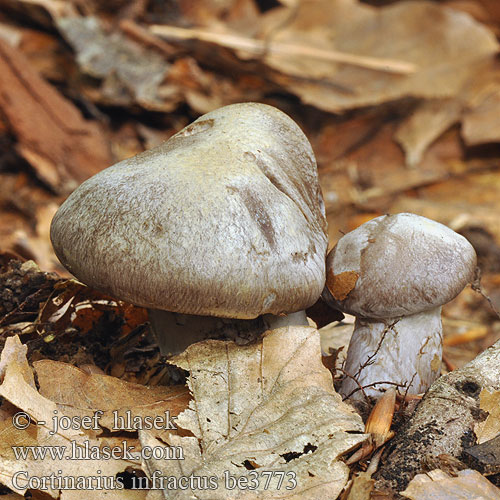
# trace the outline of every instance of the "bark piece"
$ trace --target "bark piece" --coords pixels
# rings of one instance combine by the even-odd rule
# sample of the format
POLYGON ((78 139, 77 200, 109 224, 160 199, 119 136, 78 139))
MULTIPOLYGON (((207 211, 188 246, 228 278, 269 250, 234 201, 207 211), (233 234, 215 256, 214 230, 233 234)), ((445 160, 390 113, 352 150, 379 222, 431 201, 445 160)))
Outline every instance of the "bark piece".
POLYGON ((16 149, 35 169, 40 179, 56 191, 66 193, 72 190, 81 182, 111 163, 111 155, 101 129, 97 124, 84 120, 76 107, 62 96, 33 70, 25 56, 0 39, 0 111, 4 116, 10 130, 17 138, 16 149))
POLYGON ((169 66, 163 56, 143 45, 129 39, 119 32, 107 34, 98 19, 94 17, 68 17, 56 19, 58 28, 74 49, 76 53, 76 60, 82 72, 103 81, 99 93, 103 103, 122 106, 130 106, 138 104, 146 109, 161 111, 172 111, 172 104, 164 101, 158 94, 158 87, 163 81, 168 71, 169 66))
POLYGON ((473 446, 465 450, 466 453, 477 460, 477 464, 483 473, 489 475, 500 473, 500 434, 492 439, 475 446, 473 446))

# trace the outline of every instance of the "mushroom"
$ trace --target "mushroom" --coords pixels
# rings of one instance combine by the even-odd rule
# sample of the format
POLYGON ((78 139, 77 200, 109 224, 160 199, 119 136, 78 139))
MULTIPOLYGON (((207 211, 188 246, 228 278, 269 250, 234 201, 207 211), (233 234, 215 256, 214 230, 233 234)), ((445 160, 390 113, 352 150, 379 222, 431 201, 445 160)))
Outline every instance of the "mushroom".
POLYGON ((438 222, 410 213, 376 217, 341 238, 327 256, 327 277, 324 297, 332 306, 357 317, 344 368, 346 374, 339 389, 343 396, 359 400, 363 397, 360 386, 367 395, 377 397, 394 383, 410 393, 424 393, 439 375, 442 355, 442 337, 441 306, 454 298, 475 277, 476 255, 473 247, 465 238, 438 222))
POLYGON ((83 283, 125 301, 148 308, 151 324, 164 354, 178 353, 191 343, 209 337, 225 336, 244 342, 267 329, 288 324, 308 324, 303 310, 316 302, 324 288, 327 240, 325 211, 313 151, 305 135, 291 118, 274 107, 257 103, 241 103, 227 106, 205 114, 161 145, 103 170, 80 185, 61 206, 51 222, 51 241, 61 263, 83 283))

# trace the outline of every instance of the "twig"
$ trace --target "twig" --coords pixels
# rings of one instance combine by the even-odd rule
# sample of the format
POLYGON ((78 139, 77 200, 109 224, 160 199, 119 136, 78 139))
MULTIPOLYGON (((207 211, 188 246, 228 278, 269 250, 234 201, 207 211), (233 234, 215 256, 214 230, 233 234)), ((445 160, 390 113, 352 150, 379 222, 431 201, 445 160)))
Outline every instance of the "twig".
POLYGON ((404 61, 364 56, 331 50, 326 50, 314 47, 288 43, 276 42, 267 42, 263 40, 254 39, 228 33, 220 33, 199 29, 192 29, 163 25, 151 25, 150 30, 153 34, 173 40, 198 40, 210 43, 214 43, 224 47, 236 50, 243 50, 261 57, 267 54, 280 54, 290 56, 310 58, 331 62, 342 63, 374 70, 399 74, 411 74, 416 72, 418 68, 415 64, 404 61))
POLYGON ((363 369, 370 365, 374 363, 376 356, 381 348, 386 336, 389 331, 393 330, 394 326, 401 320, 399 318, 394 321, 386 326, 383 331, 381 335, 380 339, 375 350, 366 360, 359 368, 357 372, 355 373, 354 377, 358 378, 363 369))
POLYGON ((476 267, 475 279, 471 284, 471 289, 480 294, 482 297, 486 299, 490 307, 498 318, 500 318, 500 312, 498 311, 488 295, 484 292, 481 283, 481 271, 479 267, 476 267))
POLYGON ((336 368, 336 370, 341 371, 345 376, 353 379, 358 386, 359 387, 353 390, 346 396, 342 398, 344 401, 351 397, 355 392, 361 391, 365 397, 366 400, 369 404, 369 399, 364 390, 364 389, 382 384, 393 385, 397 387, 405 387, 405 385, 394 382, 388 381, 379 381, 375 382, 362 386, 356 378, 348 373, 342 368, 336 368))
POLYGON ((148 46, 153 48, 159 52, 168 56, 169 57, 173 56, 176 52, 175 48, 167 43, 165 41, 153 34, 147 29, 133 21, 124 19, 120 21, 119 26, 124 33, 130 37, 148 46))
POLYGON ((345 377, 353 378, 354 382, 358 385, 358 388, 353 390, 347 397, 343 397, 342 400, 344 401, 349 397, 356 392, 361 391, 365 399, 367 404, 370 404, 370 401, 367 395, 364 390, 364 388, 355 377, 346 372, 343 368, 337 368, 335 369, 343 373, 345 377))

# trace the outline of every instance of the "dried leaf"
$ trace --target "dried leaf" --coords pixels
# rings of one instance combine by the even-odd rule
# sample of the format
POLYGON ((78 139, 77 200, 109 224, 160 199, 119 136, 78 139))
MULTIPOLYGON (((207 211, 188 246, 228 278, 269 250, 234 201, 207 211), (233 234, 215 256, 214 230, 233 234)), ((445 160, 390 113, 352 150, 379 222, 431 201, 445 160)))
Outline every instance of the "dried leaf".
POLYGON ((74 452, 74 448, 85 448, 86 443, 90 448, 100 449, 102 442, 91 437, 81 428, 53 427, 53 417, 57 417, 59 422, 69 416, 59 410, 56 404, 38 393, 35 388, 25 381, 22 366, 15 360, 7 365, 5 377, 0 387, 0 395, 26 414, 25 418, 33 424, 25 429, 15 428, 13 418, 7 419, 3 422, 2 442, 0 448, 0 481, 15 491, 22 493, 29 487, 27 480, 33 477, 42 478, 56 477, 56 483, 47 482, 49 488, 44 491, 53 497, 68 500, 81 498, 78 489, 70 490, 64 481, 79 481, 87 486, 83 489, 93 489, 93 499, 108 498, 120 498, 137 499, 146 497, 144 491, 129 492, 117 486, 116 474, 123 472, 129 465, 140 469, 140 462, 119 458, 111 460, 102 457, 96 458, 90 457, 78 458, 74 452), (26 456, 16 456, 14 446, 20 454, 22 449, 26 451, 27 441, 33 446, 49 446, 52 451, 57 450, 62 455, 52 456, 48 448, 43 448, 47 454, 44 458, 36 458, 28 452, 26 456), (100 489, 98 481, 108 481, 106 486, 100 489), (36 443, 33 443, 33 429, 35 429, 36 443), (59 498, 60 489, 64 490, 59 498), (32 426, 37 421, 36 427, 32 426))
MULTIPOLYGON (((434 183, 447 178, 453 170, 452 159, 459 157, 462 153, 458 131, 453 131, 443 137, 428 149, 419 168, 405 168, 405 159, 402 150, 394 141, 395 122, 380 125, 375 135, 362 143, 359 147, 351 151, 342 158, 334 161, 319 171, 322 188, 325 195, 325 203, 330 216, 328 220, 333 241, 338 240, 339 234, 333 230, 338 224, 338 220, 351 203, 371 211, 376 211, 387 202, 391 202, 402 191, 434 183), (389 199, 380 201, 384 196, 389 199)), ((345 225, 339 228, 345 231, 345 225)))
POLYGON ((331 352, 338 352, 336 360, 336 366, 341 367, 345 360, 348 347, 354 328, 354 323, 341 322, 337 324, 331 324, 324 327, 319 330, 321 341, 322 356, 329 356, 331 352))
POLYGON ((484 388, 480 394, 480 408, 488 413, 486 420, 475 425, 475 433, 477 437, 477 444, 480 444, 490 440, 500 434, 500 391, 490 392, 484 388))
POLYGON ((299 3, 293 22, 277 33, 268 47, 266 63, 281 72, 275 79, 301 97, 303 101, 329 111, 339 111, 356 107, 378 104, 408 96, 431 98, 442 98, 457 95, 463 84, 474 72, 474 63, 491 56, 498 51, 498 44, 491 32, 466 14, 429 2, 398 2, 378 10, 357 2, 342 0, 330 0, 314 1, 310 0, 299 3), (352 55, 395 60, 416 65, 415 72, 405 75, 391 72, 391 67, 377 70, 323 60, 272 52, 272 42, 299 42, 305 46, 333 50, 352 55))
MULTIPOLYGON (((365 439, 361 434, 363 426, 359 416, 334 392, 330 373, 321 364, 319 335, 316 329, 305 327, 289 327, 268 332, 258 344, 242 346, 220 341, 208 341, 192 345, 183 353, 175 357, 172 362, 190 372, 188 383, 194 398, 189 409, 179 415, 178 426, 192 432, 195 437, 167 436, 167 443, 183 447, 185 460, 160 463, 147 461, 149 472, 159 470, 163 476, 186 476, 214 477, 218 490, 196 490, 197 498, 215 499, 220 498, 262 498, 268 471, 270 480, 265 498, 336 498, 348 479, 348 469, 338 458, 365 439), (246 489, 230 488, 229 476, 247 485, 246 489), (284 479, 280 489, 278 483, 279 475, 284 479)), ((190 498, 192 490, 165 493, 165 498, 190 498)), ((152 434, 140 433, 141 443, 154 443, 156 438, 152 434)))
POLYGON ((433 142, 444 132, 455 123, 459 121, 461 114, 461 103, 454 99, 435 99, 423 102, 416 110, 398 129, 395 135, 395 139, 399 142, 405 151, 407 165, 412 166, 418 165, 429 145, 433 142))
POLYGON ((72 416, 92 415, 97 411, 101 411, 102 415, 99 419, 99 426, 114 430, 115 413, 120 422, 122 416, 125 420, 129 414, 131 422, 136 418, 144 419, 158 416, 163 417, 167 411, 173 418, 187 407, 190 398, 186 387, 149 387, 124 381, 113 377, 96 373, 90 374, 78 368, 68 364, 49 360, 42 360, 34 363, 40 390, 40 394, 56 403, 59 409, 72 416), (54 379, 59 382, 54 385, 54 379))
POLYGON ((431 498, 434 500, 464 500, 473 498, 477 499, 500 500, 500 489, 497 488, 478 472, 470 469, 458 471, 457 477, 451 477, 439 469, 437 469, 426 474, 419 474, 411 481, 406 489, 400 495, 415 500, 427 500, 431 498))
POLYGON ((35 384, 33 372, 26 359, 27 349, 26 345, 21 344, 19 337, 16 335, 6 339, 4 347, 1 353, 0 362, 0 379, 4 378, 8 366, 15 364, 18 370, 22 374, 23 380, 35 389, 35 384))
POLYGON ((371 474, 367 474, 366 472, 360 472, 354 477, 346 500, 370 500, 375 480, 371 478, 371 474))
POLYGON ((463 124, 461 133, 464 140, 467 145, 472 146, 493 142, 500 142, 500 65, 497 63, 490 66, 486 66, 483 71, 478 72, 466 88, 464 92, 464 100, 467 105, 467 110, 464 115, 462 122, 463 124))

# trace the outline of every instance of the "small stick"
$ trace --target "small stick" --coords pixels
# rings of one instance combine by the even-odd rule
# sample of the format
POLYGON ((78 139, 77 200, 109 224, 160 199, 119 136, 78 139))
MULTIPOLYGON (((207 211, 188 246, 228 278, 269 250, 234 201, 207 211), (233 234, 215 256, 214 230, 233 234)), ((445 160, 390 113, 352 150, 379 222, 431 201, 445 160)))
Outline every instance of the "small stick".
POLYGON ((275 53, 284 55, 317 59, 330 62, 343 63, 375 70, 400 74, 411 74, 417 71, 417 66, 410 62, 351 54, 332 50, 326 50, 314 47, 288 43, 276 42, 271 42, 225 33, 220 33, 199 29, 190 29, 164 25, 151 25, 150 30, 153 34, 170 39, 181 40, 198 40, 217 44, 224 47, 237 50, 244 50, 259 56, 275 53))

